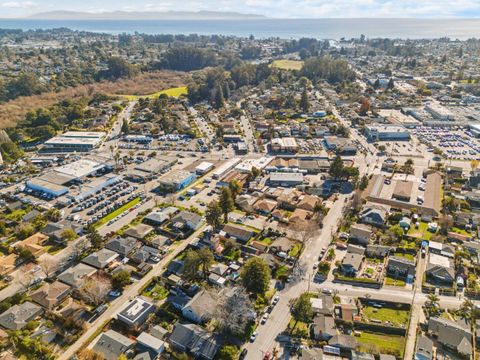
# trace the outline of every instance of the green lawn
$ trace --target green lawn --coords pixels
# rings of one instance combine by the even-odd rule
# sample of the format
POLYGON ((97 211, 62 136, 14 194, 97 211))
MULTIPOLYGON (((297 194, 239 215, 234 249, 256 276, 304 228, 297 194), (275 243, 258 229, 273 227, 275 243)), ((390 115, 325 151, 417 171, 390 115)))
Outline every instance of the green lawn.
POLYGON ((394 252, 394 256, 401 257, 402 257, 409 260, 414 261, 415 257, 414 255, 407 253, 396 252, 395 254, 394 252))
POLYGON ((457 227, 453 227, 452 226, 451 231, 462 235, 469 236, 472 234, 464 229, 462 229, 457 227))
MULTIPOLYGON (((308 324, 299 321, 296 325, 295 329, 293 330, 292 335, 293 337, 308 338, 309 334, 308 327, 309 329, 308 324)), ((291 330, 295 324, 295 320, 292 318, 289 323, 288 326, 288 332, 291 332, 291 330)))
POLYGON ((375 333, 371 332, 361 331, 361 333, 357 336, 355 338, 360 345, 361 351, 371 352, 374 348, 374 352, 379 353, 395 353, 399 357, 403 357, 405 338, 401 336, 379 333, 375 333))
POLYGON ((291 257, 296 257, 298 256, 301 249, 301 245, 299 244, 294 244, 291 248, 288 255, 291 257))
POLYGON ((412 225, 408 232, 408 235, 414 237, 420 238, 425 240, 429 240, 435 233, 428 231, 428 223, 424 222, 420 222, 419 224, 419 228, 417 229, 416 230, 415 225, 412 225))
POLYGON ((363 313, 366 319, 375 320, 379 320, 384 323, 388 321, 396 325, 407 325, 410 316, 410 312, 405 310, 394 309, 388 308, 377 308, 370 306, 365 306, 363 309, 363 313))
POLYGON ((186 86, 182 86, 184 87, 177 87, 164 90, 152 94, 142 95, 116 95, 125 98, 129 100, 136 100, 140 98, 144 98, 153 99, 158 98, 161 94, 165 94, 170 97, 174 97, 177 98, 188 93, 188 90, 186 86))
POLYGON ((150 291, 143 291, 142 296, 146 296, 158 301, 165 299, 168 295, 169 291, 161 285, 160 284, 156 284, 150 291))
POLYGON ((385 285, 392 286, 404 287, 406 285, 405 281, 404 281, 400 279, 395 279, 391 277, 387 276, 385 279, 385 285))
POLYGON ((261 240, 259 241, 263 244, 267 245, 271 245, 273 241, 270 237, 266 237, 261 240))
POLYGON ((281 59, 283 60, 276 60, 272 62, 271 66, 282 70, 300 70, 303 66, 303 61, 281 59))
POLYGON ((139 203, 141 199, 137 197, 114 211, 108 214, 104 217, 97 221, 94 226, 99 227, 105 224, 127 210, 139 203))

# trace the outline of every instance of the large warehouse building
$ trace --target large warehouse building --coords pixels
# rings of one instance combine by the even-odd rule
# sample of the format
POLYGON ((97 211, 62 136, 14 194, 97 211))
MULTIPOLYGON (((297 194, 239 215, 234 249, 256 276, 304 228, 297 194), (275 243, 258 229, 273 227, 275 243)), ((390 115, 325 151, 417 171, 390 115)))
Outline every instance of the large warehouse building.
POLYGON ((106 134, 105 132, 90 132, 74 131, 70 131, 61 135, 53 137, 45 142, 42 151, 45 152, 87 152, 95 148, 99 145, 106 134))
POLYGON ((365 134, 370 141, 391 141, 410 140, 410 134, 408 130, 402 126, 394 125, 366 125, 365 128, 365 134))

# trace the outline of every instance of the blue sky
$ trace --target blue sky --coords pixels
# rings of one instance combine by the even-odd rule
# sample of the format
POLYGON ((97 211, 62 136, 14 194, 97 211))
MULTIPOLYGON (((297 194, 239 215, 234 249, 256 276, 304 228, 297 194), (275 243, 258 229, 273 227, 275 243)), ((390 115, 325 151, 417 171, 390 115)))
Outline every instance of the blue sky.
POLYGON ((271 17, 291 18, 334 17, 406 17, 429 18, 480 18, 480 0, 239 0, 146 0, 81 0, 0 0, 0 17, 19 17, 40 12, 56 10, 70 10, 96 12, 120 10, 129 11, 166 11, 170 10, 189 11, 209 10, 216 11, 232 11, 265 15, 271 17))

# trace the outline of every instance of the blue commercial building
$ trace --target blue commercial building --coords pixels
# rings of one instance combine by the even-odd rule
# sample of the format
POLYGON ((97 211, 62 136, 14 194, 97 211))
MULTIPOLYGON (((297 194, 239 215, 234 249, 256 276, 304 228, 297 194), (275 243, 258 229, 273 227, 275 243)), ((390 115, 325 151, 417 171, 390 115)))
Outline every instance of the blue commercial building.
POLYGON ((190 172, 185 170, 176 170, 178 171, 173 171, 165 175, 159 179, 159 185, 157 190, 162 193, 170 193, 179 191, 187 187, 195 181, 196 177, 195 173, 190 172))

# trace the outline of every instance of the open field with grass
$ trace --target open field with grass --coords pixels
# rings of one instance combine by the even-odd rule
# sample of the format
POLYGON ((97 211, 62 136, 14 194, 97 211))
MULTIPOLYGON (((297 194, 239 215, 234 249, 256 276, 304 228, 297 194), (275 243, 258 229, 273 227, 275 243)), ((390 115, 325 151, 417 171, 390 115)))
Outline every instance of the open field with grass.
POLYGON ((303 65, 303 61, 293 60, 276 60, 272 62, 271 66, 282 70, 301 70, 301 69, 303 65))
POLYGON ((395 353, 398 357, 402 358, 405 344, 405 338, 401 336, 388 334, 361 331, 361 333, 357 336, 355 338, 359 344, 362 351, 369 352, 384 353, 395 353))
POLYGON ((387 276, 385 279, 385 285, 389 286, 393 286, 404 287, 406 284, 406 282, 400 279, 395 279, 391 277, 387 276))
POLYGON ((137 197, 114 211, 108 214, 104 217, 97 221, 94 226, 99 227, 103 225, 116 217, 125 211, 131 208, 141 201, 139 197, 137 197))
POLYGON ((365 318, 371 320, 379 320, 383 323, 389 322, 392 324, 397 326, 402 325, 407 325, 410 316, 410 312, 408 310, 387 308, 376 308, 372 306, 365 306, 362 310, 365 318))
POLYGON ((18 122, 23 119, 28 112, 39 108, 48 107, 64 100, 90 96, 94 92, 109 94, 128 95, 134 95, 151 94, 159 91, 162 89, 173 89, 184 87, 188 80, 188 76, 186 73, 171 71, 154 71, 139 74, 131 78, 114 81, 104 81, 96 83, 81 85, 60 90, 56 92, 48 92, 37 95, 22 97, 7 102, 0 105, 0 128, 5 128, 15 126, 18 122))
POLYGON ((177 87, 171 88, 153 93, 145 95, 125 95, 121 94, 115 96, 119 96, 128 100, 136 100, 140 98, 144 98, 153 99, 157 98, 161 95, 164 94, 170 97, 174 97, 177 98, 188 93, 188 90, 186 86, 181 86, 183 87, 177 87))

